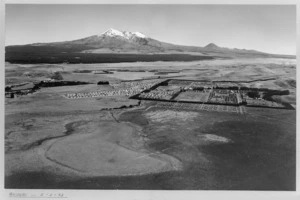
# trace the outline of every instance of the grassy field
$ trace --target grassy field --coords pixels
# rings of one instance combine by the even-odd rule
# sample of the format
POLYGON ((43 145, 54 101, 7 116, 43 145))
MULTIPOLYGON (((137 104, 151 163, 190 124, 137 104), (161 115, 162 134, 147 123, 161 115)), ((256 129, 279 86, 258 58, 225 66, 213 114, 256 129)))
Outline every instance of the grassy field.
MULTIPOLYGON (((148 124, 144 129, 145 133, 149 139, 147 142, 148 148, 163 152, 173 156, 180 160, 184 165, 184 170, 170 176, 164 174, 158 177, 160 181, 158 188, 162 187, 166 189, 223 189, 236 190, 295 190, 295 122, 295 111, 270 109, 266 110, 255 108, 247 108, 247 113, 242 115, 227 113, 211 112, 203 111, 196 113, 193 111, 170 111, 160 108, 153 108, 139 114, 149 120, 148 124), (170 115, 173 117, 165 117, 171 112, 177 112, 170 115)), ((145 188, 155 185, 155 182, 145 183, 145 188)), ((135 120, 130 120, 132 115, 128 114, 128 120, 134 123, 135 120)))
POLYGON ((203 102, 207 102, 209 97, 210 93, 198 92, 190 91, 186 91, 181 93, 175 98, 176 100, 187 101, 203 102))
MULTIPOLYGON (((56 71, 60 71, 65 80, 71 80, 91 82, 92 84, 85 85, 44 88, 32 94, 5 100, 5 188, 108 189, 191 189, 224 190, 295 190, 296 162, 296 110, 284 110, 246 107, 240 108, 227 106, 220 107, 212 105, 194 110, 183 105, 171 106, 155 106, 155 102, 131 100, 124 96, 117 96, 75 99, 68 99, 63 96, 67 93, 84 93, 130 87, 134 84, 128 82, 109 86, 98 86, 96 82, 107 79, 111 83, 120 83, 121 79, 131 79, 148 75, 142 72, 126 76, 135 72, 125 72, 119 77, 110 77, 104 74, 73 73, 74 70, 116 70, 120 69, 133 70, 179 70, 180 79, 215 80, 237 80, 252 81, 257 79, 274 78, 266 81, 260 80, 245 84, 255 87, 267 87, 271 89, 290 90, 290 96, 273 96, 276 101, 288 102, 296 106, 296 61, 291 59, 254 59, 240 60, 221 60, 186 62, 150 62, 99 64, 45 64, 27 65, 6 63, 5 72, 6 84, 12 84, 39 81, 49 77, 56 71), (229 111, 233 107, 235 112, 229 111)), ((205 100, 206 96, 201 93, 184 92, 176 98, 205 100)))
MULTIPOLYGON (((172 166, 166 161, 151 156, 151 154, 144 152, 138 152, 135 147, 134 135, 135 129, 127 124, 114 123, 110 122, 106 122, 102 123, 87 123, 85 125, 79 127, 80 134, 73 133, 72 136, 64 138, 56 142, 50 147, 46 153, 46 157, 56 162, 82 172, 89 173, 99 176, 120 176, 144 174, 163 171, 172 169, 172 166)), ((178 161, 177 165, 180 166, 178 161)))
POLYGON ((63 95, 67 93, 84 92, 96 91, 101 90, 107 90, 111 87, 107 86, 98 86, 94 84, 89 85, 55 87, 45 88, 35 93, 28 95, 22 96, 17 99, 6 99, 5 104, 6 110, 6 114, 28 113, 43 113, 47 114, 58 113, 74 113, 79 112, 98 111, 104 108, 117 108, 123 106, 135 105, 139 102, 136 100, 131 100, 124 96, 113 97, 102 97, 96 98, 78 99, 74 100, 66 99, 63 95))

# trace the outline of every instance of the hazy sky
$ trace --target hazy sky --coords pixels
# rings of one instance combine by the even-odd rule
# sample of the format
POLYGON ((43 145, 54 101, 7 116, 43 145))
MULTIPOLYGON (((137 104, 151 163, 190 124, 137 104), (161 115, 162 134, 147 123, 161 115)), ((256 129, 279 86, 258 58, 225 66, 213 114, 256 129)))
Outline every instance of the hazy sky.
POLYGON ((82 38, 101 33, 110 28, 119 30, 138 31, 148 36, 161 41, 177 44, 197 46, 204 46, 211 42, 223 47, 253 49, 271 53, 292 54, 296 54, 296 7, 291 5, 280 5, 276 6, 270 5, 6 5, 6 36, 5 45, 25 44, 39 42, 49 42, 70 40, 82 38))

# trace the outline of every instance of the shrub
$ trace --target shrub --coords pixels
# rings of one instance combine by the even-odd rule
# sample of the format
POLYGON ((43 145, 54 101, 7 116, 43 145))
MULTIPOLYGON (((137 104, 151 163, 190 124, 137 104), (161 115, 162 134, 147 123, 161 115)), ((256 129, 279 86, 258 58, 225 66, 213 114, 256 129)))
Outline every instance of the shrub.
POLYGON ((255 91, 251 91, 246 94, 251 98, 259 98, 260 97, 259 92, 255 91))
POLYGON ((5 88, 5 92, 7 92, 11 91, 11 87, 7 86, 5 88))
POLYGON ((99 85, 108 85, 110 83, 107 81, 100 81, 96 84, 99 85))

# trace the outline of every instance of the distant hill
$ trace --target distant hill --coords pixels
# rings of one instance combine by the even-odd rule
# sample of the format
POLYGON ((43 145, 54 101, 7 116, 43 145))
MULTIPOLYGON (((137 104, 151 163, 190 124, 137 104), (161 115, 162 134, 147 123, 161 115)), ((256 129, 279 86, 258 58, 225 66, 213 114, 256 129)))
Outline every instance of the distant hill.
POLYGON ((222 58, 234 58, 238 57, 263 58, 269 57, 280 58, 295 58, 295 56, 270 54, 253 50, 235 49, 220 47, 213 43, 211 43, 204 47, 188 46, 177 45, 163 42, 153 39, 139 32, 118 31, 114 29, 110 29, 99 35, 95 35, 77 40, 51 43, 37 43, 25 45, 21 45, 7 46, 5 49, 5 61, 13 63, 97 63, 124 62, 147 61, 185 61, 209 59, 222 58))

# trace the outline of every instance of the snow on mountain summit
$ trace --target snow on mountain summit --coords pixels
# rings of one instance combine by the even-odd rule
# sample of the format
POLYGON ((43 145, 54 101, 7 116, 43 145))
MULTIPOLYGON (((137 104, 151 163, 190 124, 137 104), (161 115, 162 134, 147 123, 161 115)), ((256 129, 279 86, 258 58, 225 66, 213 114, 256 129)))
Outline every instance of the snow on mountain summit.
POLYGON ((110 28, 111 29, 109 29, 100 35, 113 36, 119 36, 124 37, 124 34, 120 31, 110 28))
POLYGON ((122 32, 118 30, 110 28, 111 29, 109 29, 103 33, 98 36, 107 36, 112 37, 119 36, 127 39, 131 39, 135 37, 144 38, 145 38, 147 37, 143 34, 139 32, 132 32, 124 31, 122 32))
POLYGON ((139 32, 134 32, 131 34, 133 34, 141 38, 145 38, 147 37, 143 34, 139 32))

